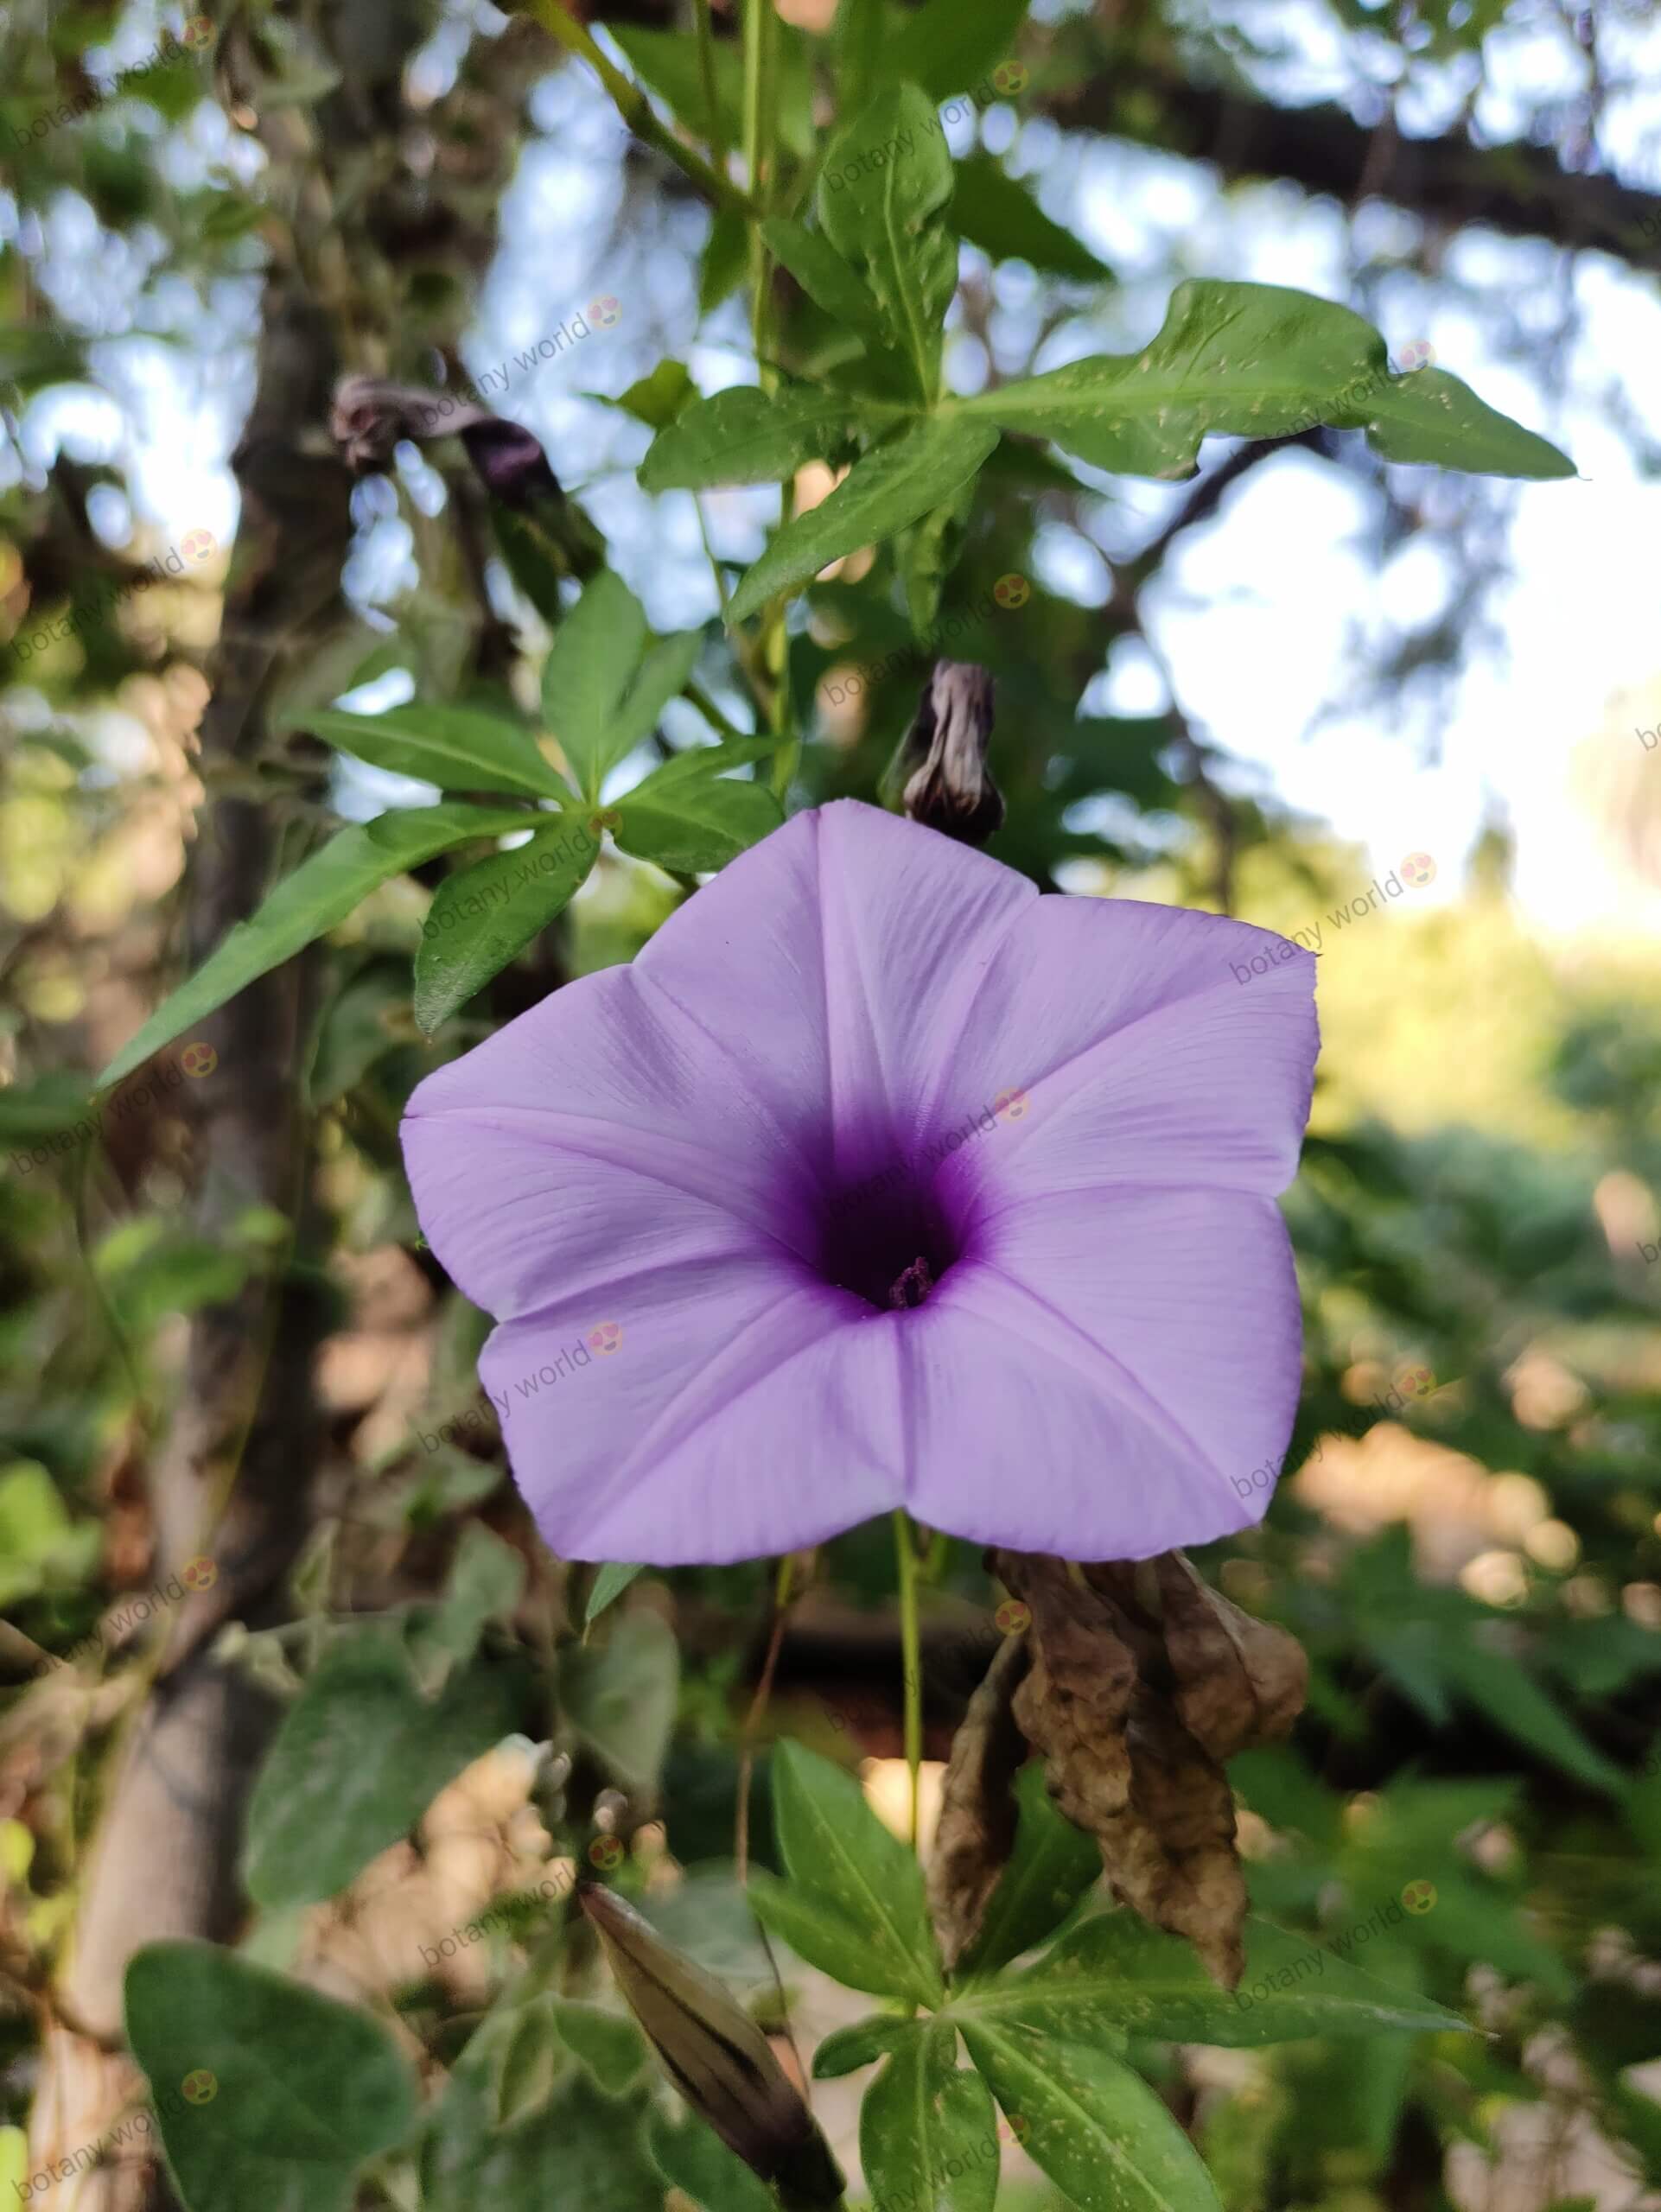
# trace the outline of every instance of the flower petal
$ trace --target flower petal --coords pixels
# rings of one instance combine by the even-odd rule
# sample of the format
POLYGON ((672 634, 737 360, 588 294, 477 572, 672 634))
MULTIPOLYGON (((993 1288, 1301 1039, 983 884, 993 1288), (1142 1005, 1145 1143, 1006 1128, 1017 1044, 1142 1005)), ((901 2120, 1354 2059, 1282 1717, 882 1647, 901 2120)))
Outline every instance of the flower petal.
POLYGON ((862 1302, 767 1259, 754 1258, 671 1270, 634 1284, 627 1316, 595 1315, 591 1301, 563 1299, 533 1319, 499 1326, 486 1346, 480 1370, 497 1408, 517 1480, 548 1541, 565 1557, 667 1565, 750 1559, 811 1545, 902 1502, 895 1330, 906 1316, 876 1314, 862 1302), (616 1346, 543 1382, 556 1346, 586 1348, 608 1320, 619 1331, 616 1346))
POLYGON ((943 1056, 931 1122, 944 1128, 1010 1090, 1026 1095, 994 1140, 957 1153, 942 1184, 963 1204, 978 1194, 995 1205, 1046 1191, 1096 1192, 1123 1184, 1225 1186, 1276 1194, 1293 1179, 1310 1101, 1318 1033, 1313 1001, 1314 957, 1270 932, 1214 916, 1130 901, 1043 898, 997 950, 956 1051, 943 1056), (1268 959, 1266 973, 1251 971, 1252 957, 1268 959))
POLYGON ((1266 1508, 1295 1408, 1300 1380, 1301 1316, 1288 1236, 1273 1202, 1245 1193, 1203 1190, 1117 1192, 1110 1207, 1082 1208, 1069 1196, 1030 1200, 1001 1216, 980 1261, 951 1272, 926 1306, 907 1319, 908 1507, 920 1521, 971 1540, 1086 1559, 1133 1559, 1215 1539, 1257 1521, 1266 1508))

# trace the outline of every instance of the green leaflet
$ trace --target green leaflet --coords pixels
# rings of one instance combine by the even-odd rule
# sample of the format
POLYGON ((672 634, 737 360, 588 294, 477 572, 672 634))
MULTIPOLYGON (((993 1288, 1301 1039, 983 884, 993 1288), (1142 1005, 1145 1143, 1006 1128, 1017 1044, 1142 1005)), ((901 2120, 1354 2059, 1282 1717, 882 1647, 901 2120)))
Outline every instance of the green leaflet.
POLYGON ((809 460, 828 458, 850 447, 862 418, 857 404, 842 395, 800 386, 770 396, 752 386, 736 386, 690 405, 655 438, 640 468, 640 486, 648 492, 782 480, 809 460))
POLYGON ((952 205, 954 223, 964 238, 996 260, 1016 257, 1027 261, 1034 270, 1079 283, 1099 283, 1113 274, 1075 234, 1046 215, 1027 183, 1010 177, 996 157, 982 151, 970 154, 958 163, 956 191, 952 205))
POLYGON ((640 1564, 608 1563, 600 1566, 589 1591, 584 1617, 585 1632, 605 1610, 618 1599, 643 1570, 640 1564))
POLYGON ((525 812, 472 806, 453 802, 436 807, 389 811, 368 824, 342 830, 273 890, 251 919, 236 925, 195 975, 169 997, 99 1077, 99 1088, 109 1085, 253 982, 346 918, 378 885, 449 848, 475 837, 497 836, 522 829, 538 818, 525 812))
POLYGON ((1220 2212, 1216 2192, 1199 2154, 1168 2108, 1141 2076, 1105 2051, 1047 2037, 1041 2039, 990 2022, 962 2023, 971 2058, 986 2079, 1028 2152, 1081 2212, 1220 2212))
POLYGON ((861 2162, 875 2204, 915 2207, 918 2212, 991 2212, 996 2193, 1000 2154, 992 2094, 981 2075, 957 2066, 955 2034, 948 2029, 918 2026, 897 2043, 864 2095, 860 2119, 861 2162))
POLYGON ((862 276, 912 368, 920 399, 932 404, 939 389, 942 327, 957 283, 958 243, 940 217, 953 191, 954 172, 940 126, 929 99, 914 85, 901 82, 882 92, 834 138, 826 153, 818 183, 818 205, 823 231, 846 263, 862 276))
MULTIPOLYGON (((786 1894, 819 1920, 846 1930, 859 1947, 863 1971, 850 1985, 937 2006, 944 1993, 934 1938, 925 1901, 922 1872, 917 1859, 881 1823, 853 1777, 788 1740, 778 1746, 773 1767, 776 1834, 792 1887, 786 1894)), ((757 1911, 799 1948, 798 1933, 768 1914, 753 1887, 757 1911)), ((774 1904, 783 1885, 767 1885, 774 1904)))
POLYGON ((557 819, 522 844, 448 877, 436 892, 423 925, 422 943, 416 956, 414 1009, 419 1027, 430 1037, 563 911, 589 874, 599 849, 599 837, 589 827, 569 816, 557 819))
POLYGON ((422 704, 417 702, 374 715, 319 709, 292 716, 292 722, 375 766, 427 780, 446 791, 500 791, 538 798, 570 799, 570 789, 537 751, 533 733, 525 725, 474 709, 422 704))
POLYGON ((702 873, 717 870, 782 823, 783 810, 773 791, 762 784, 684 772, 667 774, 660 770, 617 801, 613 833, 620 849, 675 873, 702 873))
POLYGON ((872 295, 825 236, 792 219, 774 218, 763 224, 763 234, 770 251, 815 303, 869 341, 890 349, 895 342, 893 328, 872 295))
POLYGON ((1048 438, 1088 464, 1125 473, 1172 479, 1193 474, 1202 439, 1208 432, 1267 438, 1290 435, 1322 421, 1380 430, 1374 440, 1391 460, 1446 462, 1454 456, 1454 433, 1478 441, 1480 470, 1533 478, 1573 474, 1572 464, 1547 442, 1488 409, 1455 379, 1422 371, 1391 378, 1383 339, 1363 318, 1337 304, 1280 287, 1196 280, 1178 286, 1157 338, 1140 354, 1098 356, 945 406, 948 413, 996 422, 1001 429, 1048 438))
MULTIPOLYGON (((1241 2047, 1318 2035, 1371 2034, 1384 2031, 1466 2030, 1464 2020, 1410 1989, 1397 1989, 1346 1961, 1338 1948, 1344 1936, 1321 1941, 1248 1919, 1246 1967, 1237 1992, 1213 1984, 1186 1943, 1144 1923, 1127 1910, 1085 1919, 1026 1972, 954 1997, 951 2012, 968 2035, 972 2021, 988 2020, 1026 2035, 1093 2042, 1127 2035, 1241 2047)), ((1379 1927, 1407 1923, 1407 1910, 1393 1900, 1394 1921, 1384 1909, 1379 1927)))
POLYGON ((902 436, 866 455, 821 505, 783 526, 743 578, 727 608, 729 624, 742 620, 776 594, 793 590, 832 562, 863 545, 884 540, 945 502, 977 472, 998 441, 995 427, 958 416, 924 419, 902 436))
POLYGON ((646 651, 650 633, 639 601, 618 576, 608 569, 593 577, 556 632, 544 667, 542 687, 543 718, 570 763, 573 779, 587 800, 595 802, 605 772, 630 748, 616 749, 614 739, 629 679, 646 651))
POLYGON ((925 4, 909 15, 881 57, 884 74, 913 79, 939 101, 970 89, 1011 56, 1015 35, 1028 10, 1029 0, 974 0, 972 6, 961 0, 925 0, 925 4))

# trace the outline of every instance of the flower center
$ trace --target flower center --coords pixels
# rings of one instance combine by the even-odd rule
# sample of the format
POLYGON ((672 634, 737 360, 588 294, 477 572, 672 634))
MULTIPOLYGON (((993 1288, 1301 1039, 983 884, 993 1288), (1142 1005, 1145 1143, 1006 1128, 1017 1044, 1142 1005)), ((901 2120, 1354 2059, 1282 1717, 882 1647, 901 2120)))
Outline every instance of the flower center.
POLYGON ((920 1306, 961 1255, 959 1240, 935 1198, 907 1168, 897 1166, 855 1184, 841 1185, 825 1194, 818 1218, 817 1270, 824 1279, 856 1294, 878 1311, 905 1310, 920 1306))

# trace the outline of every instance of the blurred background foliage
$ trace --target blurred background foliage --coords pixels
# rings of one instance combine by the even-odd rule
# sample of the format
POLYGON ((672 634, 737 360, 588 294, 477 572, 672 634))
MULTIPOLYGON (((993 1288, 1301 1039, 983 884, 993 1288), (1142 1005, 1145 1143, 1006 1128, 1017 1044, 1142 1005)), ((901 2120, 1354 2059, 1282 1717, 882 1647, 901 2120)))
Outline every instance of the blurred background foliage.
MULTIPOLYGON (((940 617, 946 650, 994 671, 1008 825, 991 849, 1041 884, 1225 908, 1289 933, 1322 925, 1314 1130, 1288 1210, 1307 1317, 1306 1391, 1266 1524, 1201 1562, 1235 1600, 1302 1639, 1314 1672, 1294 1742, 1233 1770, 1257 1910, 1336 1945, 1407 1886, 1434 1901, 1365 1939, 1372 1972, 1463 2010, 1486 2032, 1218 2052, 1150 2044, 1138 2053, 1210 2159, 1229 2210, 1603 2206, 1661 2190, 1661 766, 1639 735, 1661 704, 1652 619, 1585 675, 1579 723, 1531 720, 1532 632, 1585 659, 1590 602, 1652 604, 1659 29, 1649 5, 1307 0, 987 10, 985 67, 1018 54, 1017 96, 951 125, 968 238, 947 372, 960 389, 1146 335, 1178 277, 1264 275, 1347 300, 1561 438, 1590 482, 1519 488, 1385 469, 1355 435, 1217 443, 1193 486, 1095 484, 1032 449, 1001 456, 969 521, 940 617), (1309 759, 1361 725, 1344 810, 1314 803, 1309 759), (1436 880, 1360 916, 1352 903, 1411 850, 1434 852, 1436 880), (1581 612, 1536 589, 1546 535, 1581 579, 1581 612), (1243 594, 1265 641, 1219 679, 1243 594), (1516 741, 1495 761, 1476 723, 1509 700, 1516 741)), ((496 403, 543 442, 661 629, 716 611, 703 529, 730 577, 760 544, 768 495, 643 498, 633 479, 654 403, 634 383, 666 353, 707 391, 750 374, 733 235, 528 20, 468 5, 240 6, 146 67, 181 19, 18 0, 0 29, 0 2174, 20 2182, 68 2125, 65 2038, 111 2026, 107 1993, 143 1929, 86 1914, 89 1838, 169 1638, 189 1615, 164 1585, 179 1548, 158 1468, 202 1397, 203 1360, 258 1352, 247 1403, 204 1425, 270 1508, 196 1620, 197 1659, 245 1684, 268 1732, 332 1623, 364 1612, 455 1624, 483 1528, 524 1562, 466 1650, 519 1732, 449 1784, 341 1898, 267 1904, 249 1918, 220 1861, 196 1931, 394 2009, 436 2075, 461 2048, 468 2011, 518 1970, 503 1933, 432 1974, 425 1953, 500 1892, 601 1835, 678 1937, 777 2012, 731 1873, 741 1746, 769 1636, 767 1566, 642 1578, 585 1659, 586 1572, 550 1560, 505 1478, 472 1361, 485 1328, 417 1243, 395 1129, 422 1072, 564 979, 632 956, 685 891, 609 853, 567 916, 436 1043, 410 1017, 410 957, 442 862, 377 892, 295 985, 271 1059, 215 1029, 217 1065, 138 1076, 88 1140, 90 1077, 233 913, 340 810, 360 818, 415 795, 282 733, 276 706, 362 688, 530 702, 549 611, 481 535, 481 491, 452 447, 401 448, 396 476, 336 481, 325 406, 344 367, 436 384, 477 376, 601 295, 622 318, 496 403), (567 1652, 565 1749, 517 1668, 567 1652), (251 743, 215 741, 209 701, 259 702, 251 743)), ((863 1764, 893 1809, 899 1655, 886 1531, 826 1548, 805 1573, 755 1729, 751 1851, 768 1854, 765 1742, 776 1728, 863 1764)), ((811 593, 788 679, 808 738, 792 802, 869 796, 909 717, 926 657, 910 639, 893 552, 854 557, 811 593)), ((944 1746, 995 1634, 971 1548, 942 1542, 929 1560, 928 1751, 944 1746)), ((597 11, 648 69, 651 37, 680 21, 641 3, 597 11)), ((780 280, 788 342, 801 362, 835 340, 780 280)), ((249 1764, 206 1732, 233 1837, 249 1764)), ((846 2016, 786 1965, 803 2040, 846 2016)), ((504 2207, 539 2201, 534 2161, 498 2178, 504 2207)), ((807 0, 788 10, 815 55, 836 26, 807 0)), ((726 712, 746 712, 712 644, 705 680, 726 712)), ((840 2149, 852 2130, 846 2083, 823 2092, 840 2149)))

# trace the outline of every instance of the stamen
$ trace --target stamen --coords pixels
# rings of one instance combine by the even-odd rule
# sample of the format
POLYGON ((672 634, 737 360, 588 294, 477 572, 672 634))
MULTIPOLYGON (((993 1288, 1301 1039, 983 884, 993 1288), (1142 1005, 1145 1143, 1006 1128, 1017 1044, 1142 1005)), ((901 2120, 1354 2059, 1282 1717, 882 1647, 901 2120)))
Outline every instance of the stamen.
POLYGON ((888 1302, 890 1309, 900 1310, 919 1306, 924 1302, 933 1286, 933 1280, 926 1259, 920 1256, 905 1269, 890 1287, 888 1302))

